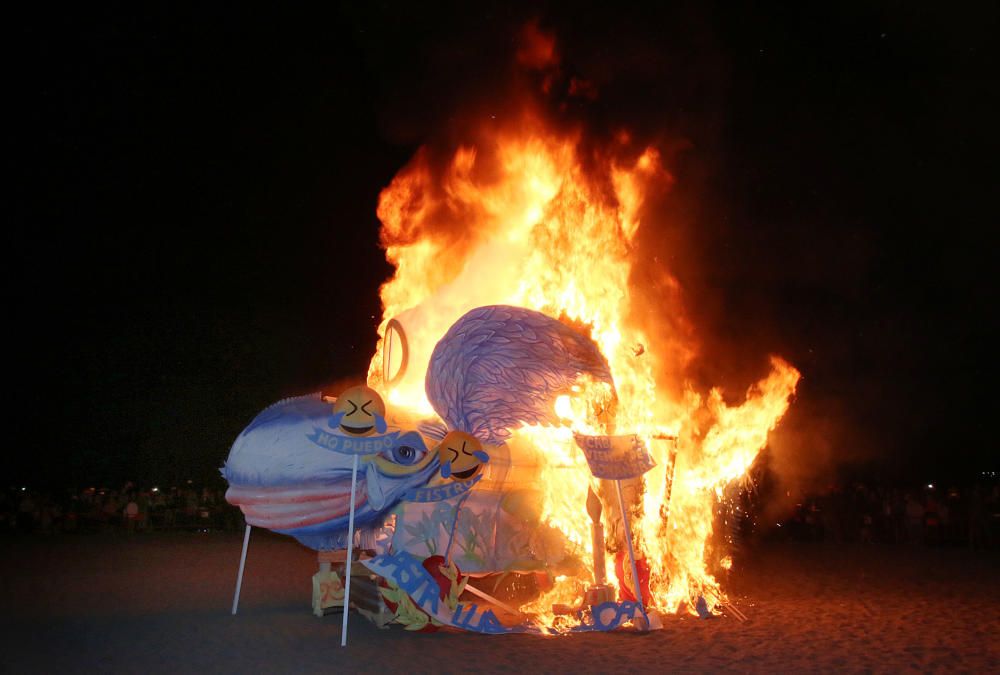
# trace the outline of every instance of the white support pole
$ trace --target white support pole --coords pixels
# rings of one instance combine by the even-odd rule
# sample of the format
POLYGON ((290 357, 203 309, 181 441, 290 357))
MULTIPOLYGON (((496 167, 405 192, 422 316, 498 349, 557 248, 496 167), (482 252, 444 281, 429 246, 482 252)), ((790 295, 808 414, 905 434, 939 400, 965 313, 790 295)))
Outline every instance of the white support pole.
POLYGON ((347 643, 347 632, 350 596, 351 576, 351 570, 353 562, 353 549, 356 487, 359 464, 359 455, 354 455, 350 496, 349 519, 349 527, 347 545, 347 557, 345 563, 345 583, 342 627, 341 646, 345 647, 347 643))
POLYGON ((623 523, 624 533, 629 554, 634 585, 635 596, 644 617, 646 617, 647 627, 649 624, 644 605, 641 585, 638 573, 636 559, 632 542, 629 522, 620 480, 615 481, 619 503, 623 519, 623 523))
POLYGON ((246 526, 238 572, 231 614, 236 615, 237 613, 242 584, 249 541, 251 530, 251 526, 248 522, 246 526))

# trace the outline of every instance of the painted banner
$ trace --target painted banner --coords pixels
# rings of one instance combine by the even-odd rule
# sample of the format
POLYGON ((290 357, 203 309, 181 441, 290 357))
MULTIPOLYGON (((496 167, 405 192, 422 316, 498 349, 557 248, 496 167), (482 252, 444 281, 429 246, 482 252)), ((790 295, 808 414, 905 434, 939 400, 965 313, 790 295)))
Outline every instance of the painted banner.
POLYGON ((368 560, 361 561, 369 570, 391 582, 404 591, 417 606, 442 624, 465 630, 489 634, 524 633, 537 633, 542 631, 534 627, 526 625, 508 626, 502 625, 491 609, 480 610, 476 604, 468 604, 458 603, 453 611, 440 598, 440 588, 437 582, 423 566, 420 559, 404 551, 400 552, 380 555, 368 560))
POLYGON ((415 488, 407 491, 403 497, 404 501, 429 503, 448 500, 466 493, 483 477, 479 475, 471 480, 460 482, 452 482, 443 485, 421 488, 415 488))
MULTIPOLYGON (((514 626, 504 626, 491 609, 482 609, 475 603, 459 603, 452 609, 442 600, 438 583, 423 566, 421 560, 408 552, 401 552, 383 554, 361 562, 373 573, 384 578, 405 592, 417 606, 442 624, 459 629, 487 634, 538 633, 553 632, 530 624, 521 624, 514 626)), ((571 632, 610 631, 643 615, 642 607, 636 602, 625 601, 621 602, 607 602, 590 607, 590 620, 568 630, 571 632)))
POLYGON ((638 477, 653 468, 655 464, 648 452, 643 441, 637 435, 609 436, 589 436, 574 434, 576 442, 583 452, 593 475, 600 479, 620 480, 638 477))
POLYGON ((643 609, 637 602, 631 601, 614 602, 610 601, 591 606, 590 614, 592 623, 584 623, 573 628, 570 632, 608 631, 620 627, 624 622, 645 616, 643 609))
POLYGON ((354 455, 361 455, 378 453, 392 448, 395 444, 399 435, 398 431, 379 436, 355 437, 332 433, 315 426, 313 433, 307 436, 309 440, 323 448, 343 454, 354 455))

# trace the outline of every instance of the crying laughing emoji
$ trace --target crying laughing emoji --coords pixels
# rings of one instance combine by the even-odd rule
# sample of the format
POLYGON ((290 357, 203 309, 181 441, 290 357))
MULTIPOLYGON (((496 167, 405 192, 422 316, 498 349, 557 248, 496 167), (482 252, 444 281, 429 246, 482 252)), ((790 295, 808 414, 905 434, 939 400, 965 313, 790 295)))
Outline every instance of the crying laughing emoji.
POLYGON ((386 409, 383 400, 375 390, 363 385, 353 387, 346 390, 337 398, 333 408, 333 415, 330 421, 331 426, 351 436, 367 436, 376 432, 380 434, 385 433, 387 426, 385 419, 386 409))
POLYGON ((442 477, 460 481, 466 481, 475 477, 480 471, 485 463, 489 463, 489 456, 484 450, 480 441, 470 434, 460 431, 450 431, 441 441, 437 448, 440 460, 442 477))

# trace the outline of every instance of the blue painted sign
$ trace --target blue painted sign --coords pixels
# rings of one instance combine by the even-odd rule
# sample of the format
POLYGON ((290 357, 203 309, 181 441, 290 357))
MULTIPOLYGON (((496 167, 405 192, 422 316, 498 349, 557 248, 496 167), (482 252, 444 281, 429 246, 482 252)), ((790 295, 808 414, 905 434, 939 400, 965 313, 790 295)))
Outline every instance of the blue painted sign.
POLYGON ((380 555, 368 560, 361 561, 369 570, 391 582, 407 593, 417 606, 442 624, 465 630, 489 634, 528 633, 539 633, 542 631, 532 626, 522 625, 510 627, 502 625, 491 609, 482 610, 475 604, 466 604, 458 603, 453 611, 444 606, 440 598, 440 588, 437 582, 423 566, 420 560, 406 551, 380 555))
POLYGON ((308 439, 323 448, 343 454, 358 455, 375 454, 392 448, 395 444, 399 435, 398 431, 379 436, 355 437, 334 433, 315 427, 312 434, 307 435, 308 439))
POLYGON ((395 553, 383 554, 371 559, 360 561, 369 569, 376 574, 390 581, 408 594, 415 603, 430 614, 434 615, 438 613, 440 599, 439 595, 440 589, 436 581, 416 557, 404 551, 395 553))
POLYGON ((473 486, 481 480, 482 474, 471 480, 463 482, 452 482, 443 485, 421 488, 415 488, 407 491, 403 497, 403 501, 418 502, 435 502, 447 500, 467 493, 473 486))
MULTIPOLYGON (((610 601, 591 607, 591 614, 593 622, 591 630, 608 631, 617 628, 626 621, 645 615, 643 608, 639 603, 631 601, 625 601, 618 603, 610 601)), ((581 626, 578 630, 587 630, 581 626)))
POLYGON ((634 478, 642 475, 654 467, 655 463, 649 454, 642 439, 636 435, 612 436, 589 436, 574 434, 575 441, 583 452, 592 473, 596 478, 615 480, 634 478))
MULTIPOLYGON (((418 558, 404 550, 394 553, 383 554, 361 562, 372 572, 384 578, 408 594, 417 606, 442 624, 460 629, 487 634, 538 633, 548 632, 538 627, 525 624, 505 627, 491 609, 482 609, 475 603, 458 603, 453 611, 440 600, 440 587, 418 558)), ((572 628, 571 632, 606 631, 614 630, 626 622, 644 616, 643 607, 637 602, 625 601, 621 602, 607 602, 591 607, 590 615, 591 621, 572 628)))

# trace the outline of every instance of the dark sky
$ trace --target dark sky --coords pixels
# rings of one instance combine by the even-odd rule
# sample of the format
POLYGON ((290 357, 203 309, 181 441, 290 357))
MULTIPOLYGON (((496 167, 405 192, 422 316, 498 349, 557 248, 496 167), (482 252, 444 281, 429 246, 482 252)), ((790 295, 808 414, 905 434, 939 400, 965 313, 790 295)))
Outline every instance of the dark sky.
POLYGON ((991 192, 996 181, 995 38, 999 24, 993 2, 954 8, 935 3, 694 4, 652 11, 544 3, 527 12, 499 2, 443 5, 431 12, 416 5, 290 9, 92 7, 13 18, 8 80, 8 174, 13 176, 13 218, 5 231, 9 350, 10 480, 35 484, 200 481, 212 476, 237 432, 269 402, 366 371, 380 314, 377 286, 391 273, 378 246, 377 195, 421 143, 439 141, 461 118, 503 96, 518 28, 533 16, 558 39, 564 70, 599 83, 599 100, 574 114, 597 133, 617 125, 684 149, 670 156, 676 182, 664 219, 680 229, 673 269, 684 286, 704 352, 692 375, 739 392, 749 381, 740 357, 757 367, 768 352, 783 354, 806 376, 778 452, 810 453, 883 478, 958 477, 996 466, 992 353, 996 255, 988 240, 996 221, 991 192))

